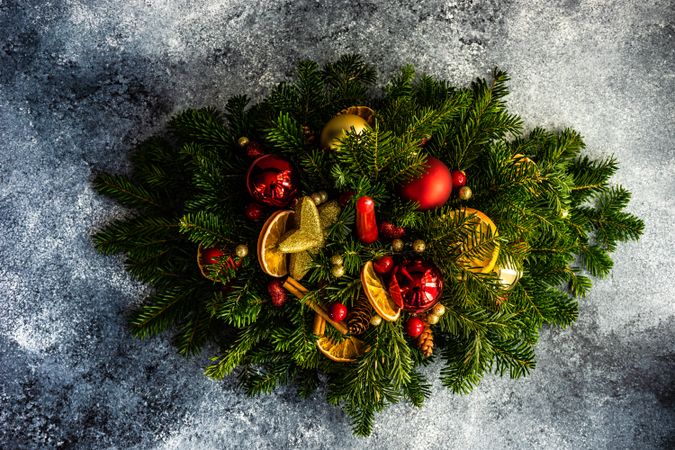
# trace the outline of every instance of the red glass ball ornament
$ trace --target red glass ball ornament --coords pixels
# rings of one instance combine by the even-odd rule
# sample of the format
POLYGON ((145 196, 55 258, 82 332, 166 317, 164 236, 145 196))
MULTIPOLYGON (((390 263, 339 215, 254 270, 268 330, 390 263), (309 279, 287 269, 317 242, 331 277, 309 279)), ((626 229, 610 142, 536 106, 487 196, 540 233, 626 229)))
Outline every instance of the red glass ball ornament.
POLYGON ((373 267, 376 273, 380 275, 387 275, 392 271, 394 264, 394 259, 390 256, 384 256, 377 260, 373 263, 373 267))
POLYGON ((421 313, 433 307, 439 300, 442 293, 443 283, 442 276, 438 268, 434 265, 421 259, 416 259, 412 261, 404 260, 403 263, 395 268, 390 284, 389 288, 392 298, 396 303, 400 303, 403 309, 412 313, 421 313))
POLYGON ((246 182, 249 193, 256 201, 274 207, 287 207, 297 195, 297 174, 290 162, 283 158, 275 155, 264 155, 254 161, 249 168, 246 177, 246 182))
POLYGON ((399 194, 405 199, 419 203, 419 210, 426 210, 442 206, 449 198, 452 191, 452 180, 450 171, 444 163, 436 158, 432 157, 427 157, 427 171, 421 176, 400 187, 399 194))
POLYGON ((459 170, 455 170, 451 172, 452 183, 452 187, 456 189, 458 189, 466 185, 467 180, 466 175, 463 171, 459 170))
POLYGON ((337 322, 342 322, 347 316, 348 311, 346 306, 341 303, 335 303, 330 306, 329 315, 331 319, 337 322))
POLYGON ((409 336, 413 338, 419 337, 424 330, 424 322, 420 319, 416 317, 411 317, 406 324, 406 331, 409 336))
POLYGON ((249 220, 254 221, 258 221, 263 218, 264 208, 263 206, 257 203, 250 203, 245 206, 244 213, 245 217, 249 220))
POLYGON ((220 258, 224 256, 224 252, 218 248, 207 248, 202 251, 202 263, 212 265, 218 263, 220 258))

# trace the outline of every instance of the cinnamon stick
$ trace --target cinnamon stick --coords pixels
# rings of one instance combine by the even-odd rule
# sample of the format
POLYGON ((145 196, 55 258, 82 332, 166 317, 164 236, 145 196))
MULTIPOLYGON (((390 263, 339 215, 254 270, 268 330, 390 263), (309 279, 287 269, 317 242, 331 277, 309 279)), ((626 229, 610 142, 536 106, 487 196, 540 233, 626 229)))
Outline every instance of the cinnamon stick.
MULTIPOLYGON (((312 309, 326 321, 343 334, 348 334, 348 329, 344 324, 333 321, 330 317, 327 311, 318 304, 312 300, 308 299, 303 302, 312 309)), ((292 294, 299 299, 303 299, 308 290, 297 281, 291 277, 288 277, 283 286, 292 294)))

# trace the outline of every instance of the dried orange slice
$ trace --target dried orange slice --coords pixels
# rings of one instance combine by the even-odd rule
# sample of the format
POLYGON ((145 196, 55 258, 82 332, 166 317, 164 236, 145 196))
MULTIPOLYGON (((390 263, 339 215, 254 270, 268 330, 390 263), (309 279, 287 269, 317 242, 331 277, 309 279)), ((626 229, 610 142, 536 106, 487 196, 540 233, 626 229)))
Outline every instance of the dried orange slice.
POLYGON ((325 356, 334 361, 346 363, 351 362, 355 362, 358 357, 362 355, 367 351, 368 347, 366 343, 353 336, 349 336, 344 339, 339 341, 323 336, 317 340, 316 344, 318 348, 325 356))
MULTIPOLYGON (((490 218, 482 212, 472 208, 467 207, 460 210, 450 211, 449 216, 453 217, 455 213, 463 211, 467 219, 467 225, 473 225, 479 232, 477 243, 479 244, 480 236, 487 234, 489 230, 492 236, 498 236, 497 228, 490 218)), ((476 273, 488 273, 492 271, 496 263, 499 253, 499 244, 495 243, 489 254, 483 258, 475 257, 467 257, 463 254, 459 256, 458 261, 461 264, 469 271, 476 273)), ((470 251, 472 247, 472 243, 465 243, 462 247, 462 251, 470 251)))
POLYGON ((263 271, 270 276, 279 277, 285 276, 288 272, 287 265, 287 255, 278 250, 278 245, 279 241, 286 231, 287 223, 290 217, 295 214, 293 210, 283 210, 276 212, 270 216, 263 226, 258 239, 257 250, 258 260, 263 271))
POLYGON ((385 320, 390 321, 394 321, 399 318, 401 308, 395 304, 387 290, 375 271, 373 265, 372 261, 368 261, 364 266, 361 273, 361 280, 364 291, 369 301, 377 313, 385 320))

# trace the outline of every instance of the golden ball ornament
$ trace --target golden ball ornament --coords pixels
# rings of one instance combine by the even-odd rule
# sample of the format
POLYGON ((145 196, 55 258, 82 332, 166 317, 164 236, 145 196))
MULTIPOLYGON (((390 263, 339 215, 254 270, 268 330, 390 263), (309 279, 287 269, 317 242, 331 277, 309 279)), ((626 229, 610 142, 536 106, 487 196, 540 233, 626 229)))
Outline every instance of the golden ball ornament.
POLYGON ((336 254, 331 257, 331 264, 335 266, 342 266, 343 264, 343 258, 341 255, 337 254, 336 254))
POLYGON ((325 203, 328 199, 328 193, 325 191, 319 191, 318 194, 320 197, 321 203, 325 203))
POLYGON ((399 239, 395 239, 391 241, 392 250, 396 252, 401 252, 404 248, 405 245, 403 240, 399 239))
POLYGON ((241 258, 243 258, 247 256, 249 251, 248 246, 244 244, 241 244, 236 246, 235 251, 236 255, 241 258))
POLYGON ((312 200, 318 207, 322 202, 322 199, 320 194, 318 193, 314 193, 310 196, 312 200))
POLYGON ((471 198, 473 194, 471 188, 468 186, 464 186, 460 188, 459 193, 459 197, 460 199, 465 201, 470 199, 471 198))
POLYGON ((370 320, 370 324, 373 326, 379 326, 382 322, 382 317, 376 314, 372 316, 370 320))
POLYGON ((243 136, 238 139, 238 145, 241 147, 246 147, 249 143, 250 141, 248 137, 244 136, 243 136))
POLYGON ((439 316, 445 315, 446 309, 441 303, 437 303, 433 308, 432 310, 432 314, 439 316))
POLYGON ((345 275, 345 270, 343 266, 340 266, 336 265, 332 267, 331 272, 332 276, 336 278, 339 278, 345 275))
POLYGON ((431 314, 427 316, 427 321, 430 325, 434 325, 438 323, 441 317, 435 314, 431 314))
POLYGON ((426 245, 424 241, 420 239, 418 239, 413 242, 412 246, 413 250, 417 253, 422 253, 425 251, 426 245))
POLYGON ((369 128, 368 124, 365 119, 357 115, 351 114, 341 114, 331 119, 324 127, 321 134, 321 146, 333 150, 337 150, 340 144, 340 139, 344 138, 349 130, 353 128, 356 133, 360 133, 369 128))

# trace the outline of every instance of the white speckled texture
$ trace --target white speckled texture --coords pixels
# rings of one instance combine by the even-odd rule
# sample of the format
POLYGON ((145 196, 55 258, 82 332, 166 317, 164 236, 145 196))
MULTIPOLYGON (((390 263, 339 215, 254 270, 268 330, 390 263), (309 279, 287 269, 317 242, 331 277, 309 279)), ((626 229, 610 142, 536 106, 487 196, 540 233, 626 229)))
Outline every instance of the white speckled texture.
POLYGON ((673 293, 675 237, 675 5, 669 0, 457 1, 421 0, 417 1, 165 0, 0 0, 0 448, 352 448, 413 449, 448 448, 666 448, 675 446, 673 293), (647 221, 642 241, 618 247, 614 270, 582 304, 579 323, 567 331, 545 330, 538 351, 538 368, 531 377, 517 381, 488 377, 471 396, 454 396, 435 382, 433 396, 423 410, 400 404, 381 414, 371 438, 355 439, 341 410, 325 405, 321 392, 308 401, 298 401, 292 388, 250 400, 231 383, 213 383, 200 374, 206 357, 183 360, 162 337, 143 343, 129 337, 123 313, 142 297, 145 288, 129 280, 119 259, 98 256, 90 245, 89 234, 122 210, 92 192, 89 183, 93 169, 126 171, 128 149, 163 125, 171 114, 187 106, 222 105, 229 96, 243 92, 258 97, 287 76, 300 58, 328 61, 345 52, 361 52, 387 76, 405 62, 463 85, 497 65, 512 73, 510 104, 529 126, 572 127, 583 133, 592 154, 616 153, 622 165, 615 179, 635 193, 629 209, 647 221))

